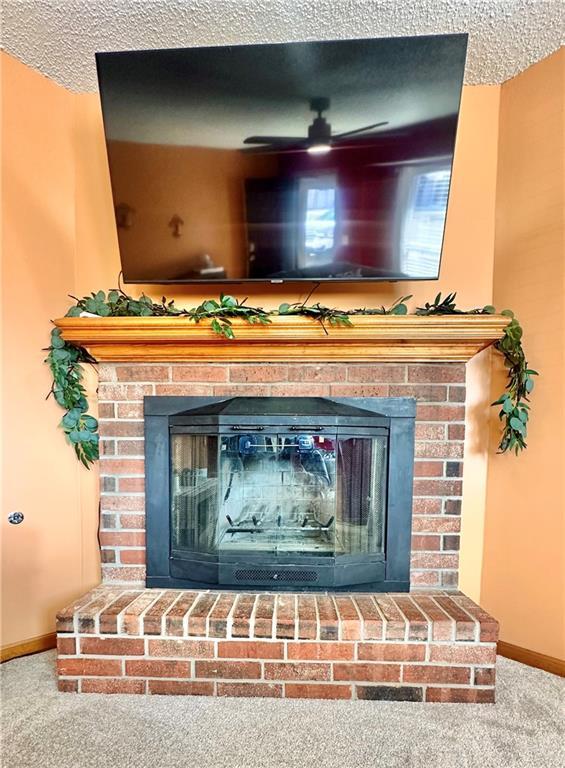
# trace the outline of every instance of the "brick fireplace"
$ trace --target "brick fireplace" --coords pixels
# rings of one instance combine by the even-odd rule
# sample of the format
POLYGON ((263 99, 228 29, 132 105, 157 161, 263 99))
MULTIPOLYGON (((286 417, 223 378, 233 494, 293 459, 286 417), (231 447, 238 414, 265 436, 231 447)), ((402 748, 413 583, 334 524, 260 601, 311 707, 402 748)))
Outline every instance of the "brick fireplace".
MULTIPOLYGON (((407 345, 406 332, 392 353, 389 339, 386 354, 377 354, 371 344, 342 352, 337 362, 326 340, 326 353, 317 349, 306 363, 275 344, 249 355, 222 342, 217 355, 190 353, 176 345, 147 354, 114 342, 114 352, 102 347, 98 392, 101 442, 100 479, 100 534, 102 585, 58 614, 59 690, 89 692, 171 693, 209 695, 385 699, 414 701, 493 702, 498 623, 458 590, 460 525, 465 429, 465 361, 470 356, 468 334, 458 338, 458 353, 426 339, 426 352, 407 345), (410 594, 374 591, 303 591, 302 587, 274 592, 266 586, 223 589, 166 587, 146 588, 146 531, 144 398, 200 398, 224 401, 234 398, 406 398, 415 405, 414 477, 409 479, 413 497, 409 571, 410 594)), ((481 341, 473 340, 474 351, 489 344, 482 330, 481 341)))

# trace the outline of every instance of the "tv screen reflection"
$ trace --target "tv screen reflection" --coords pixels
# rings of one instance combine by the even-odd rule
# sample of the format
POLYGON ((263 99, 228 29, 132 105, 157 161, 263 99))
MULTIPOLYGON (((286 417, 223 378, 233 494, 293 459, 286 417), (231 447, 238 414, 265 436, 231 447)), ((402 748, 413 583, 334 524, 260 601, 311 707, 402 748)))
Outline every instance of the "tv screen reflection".
POLYGON ((438 279, 466 52, 465 34, 425 37, 297 43, 96 54, 120 254, 125 282, 169 282, 266 280, 375 280, 438 279))

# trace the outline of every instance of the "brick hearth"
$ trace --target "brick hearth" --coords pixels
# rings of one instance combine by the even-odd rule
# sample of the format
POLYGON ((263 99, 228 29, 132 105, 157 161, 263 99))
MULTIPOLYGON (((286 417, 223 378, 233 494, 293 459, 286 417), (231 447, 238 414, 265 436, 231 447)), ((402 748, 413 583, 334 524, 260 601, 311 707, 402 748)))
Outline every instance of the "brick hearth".
POLYGON ((175 694, 340 699, 380 699, 408 701, 493 703, 498 623, 463 594, 441 591, 413 594, 357 595, 238 593, 120 589, 107 586, 96 589, 58 614, 58 660, 59 690, 69 692, 175 694))
POLYGON ((412 540, 411 587, 457 589, 458 582, 460 517, 462 489, 465 405, 465 366, 461 363, 429 363, 413 364, 391 363, 297 364, 293 363, 171 364, 106 364, 100 366, 99 398, 101 446, 101 540, 104 583, 144 584, 145 575, 143 396, 150 395, 215 396, 260 396, 413 397, 417 399, 416 446, 412 540))

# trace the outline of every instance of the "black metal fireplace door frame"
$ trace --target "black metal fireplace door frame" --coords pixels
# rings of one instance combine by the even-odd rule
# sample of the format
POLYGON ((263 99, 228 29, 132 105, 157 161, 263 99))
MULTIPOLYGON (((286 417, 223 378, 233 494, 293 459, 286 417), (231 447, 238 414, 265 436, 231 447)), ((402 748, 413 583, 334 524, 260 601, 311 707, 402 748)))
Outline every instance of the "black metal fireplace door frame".
MULTIPOLYGON (((146 585, 150 587, 238 590, 257 589, 272 591, 330 591, 335 592, 408 591, 410 586, 410 559, 415 417, 415 401, 411 398, 321 398, 326 402, 371 412, 362 427, 359 418, 335 419, 304 415, 293 419, 299 428, 292 426, 288 416, 276 416, 225 418, 221 421, 189 417, 196 410, 228 402, 232 398, 206 397, 171 397, 144 397, 145 432, 146 558, 146 585), (170 435, 179 433, 224 435, 252 429, 268 430, 279 434, 323 429, 326 436, 333 438, 387 436, 387 495, 384 553, 328 556, 298 555, 277 555, 275 564, 272 554, 245 552, 242 558, 235 553, 218 555, 173 550, 171 532, 170 435)), ((311 397, 292 400, 313 401, 311 397)), ((267 401, 273 398, 252 398, 267 401)))

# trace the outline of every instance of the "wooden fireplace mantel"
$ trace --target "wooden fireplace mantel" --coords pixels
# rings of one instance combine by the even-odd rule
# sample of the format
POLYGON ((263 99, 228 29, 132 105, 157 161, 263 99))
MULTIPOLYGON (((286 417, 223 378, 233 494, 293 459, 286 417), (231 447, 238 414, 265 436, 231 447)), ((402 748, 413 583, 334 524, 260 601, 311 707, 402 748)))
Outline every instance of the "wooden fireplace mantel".
POLYGON ((296 361, 406 361, 410 362, 435 361, 466 361, 501 337, 509 318, 497 315, 415 316, 389 316, 356 316, 352 318, 353 327, 327 327, 327 334, 319 323, 308 318, 272 316, 270 325, 253 325, 237 320, 232 323, 236 339, 229 340, 214 334, 207 320, 197 324, 183 317, 62 318, 55 321, 64 339, 87 348, 97 360, 118 362, 193 361, 207 362, 296 361))

